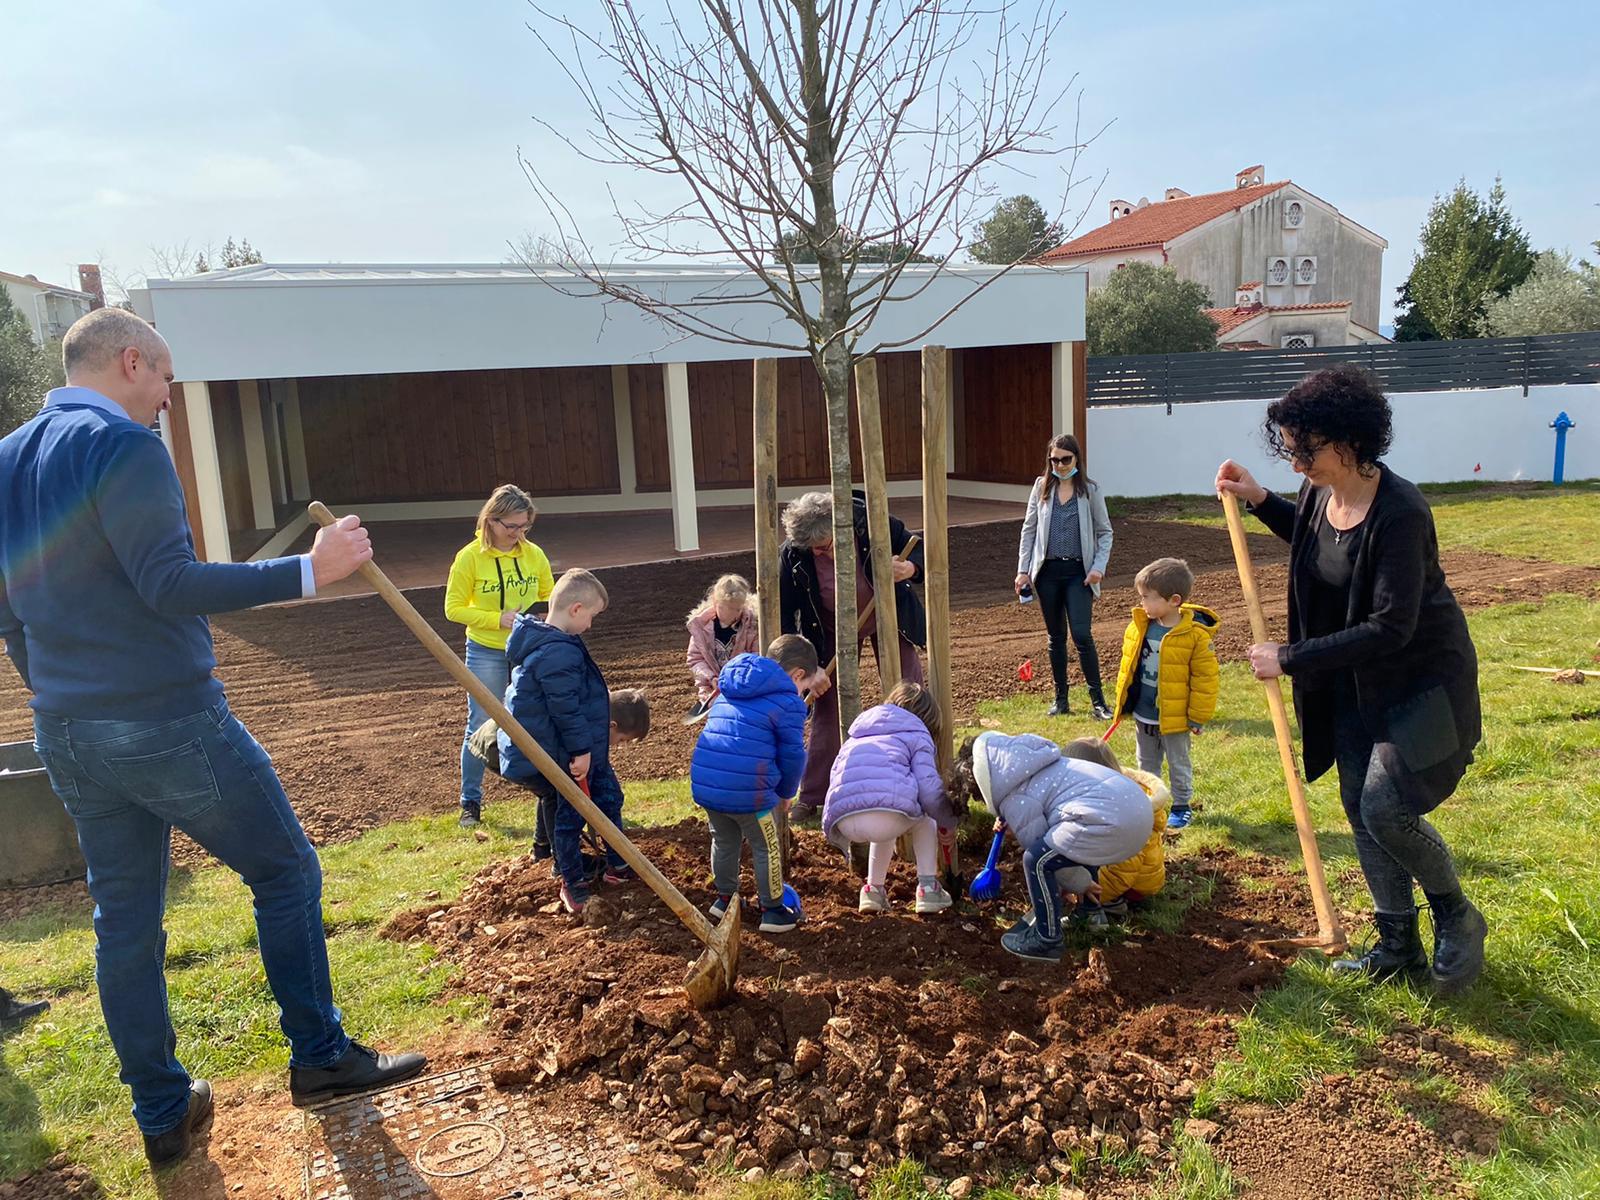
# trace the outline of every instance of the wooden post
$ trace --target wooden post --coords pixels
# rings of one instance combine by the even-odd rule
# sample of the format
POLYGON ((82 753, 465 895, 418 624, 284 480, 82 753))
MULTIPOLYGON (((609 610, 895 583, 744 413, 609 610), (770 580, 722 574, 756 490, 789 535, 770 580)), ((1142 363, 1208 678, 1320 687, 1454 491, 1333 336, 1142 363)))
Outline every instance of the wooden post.
POLYGON ((868 357, 855 362, 855 374, 862 455, 863 484, 866 495, 872 570, 875 596, 883 599, 875 606, 877 656, 882 692, 886 696, 901 680, 900 643, 897 608, 894 599, 893 553, 889 520, 884 443, 879 396, 876 359, 868 357))
POLYGON ((780 632, 778 566, 777 441, 777 398, 778 364, 776 358, 754 360, 753 389, 754 419, 754 492, 756 583, 759 607, 759 647, 761 653, 780 632))
POLYGON ((943 732, 938 749, 940 769, 947 769, 953 758, 953 699, 951 683, 949 608, 949 555, 947 529, 947 487, 946 428, 948 420, 947 352, 944 346, 925 346, 922 351, 922 406, 925 587, 928 633, 929 682, 943 714, 943 732))
MULTIPOLYGON (((1331 952, 1343 951, 1346 942, 1340 919, 1329 894, 1303 781, 1293 752, 1290 727, 1279 677, 1261 681, 1265 691, 1286 784, 1319 928, 1319 946, 1331 952)), ((1221 497, 1250 623, 1253 643, 1260 644, 1269 640, 1265 617, 1256 587, 1251 558, 1237 499, 1232 493, 1222 492, 1221 497)))

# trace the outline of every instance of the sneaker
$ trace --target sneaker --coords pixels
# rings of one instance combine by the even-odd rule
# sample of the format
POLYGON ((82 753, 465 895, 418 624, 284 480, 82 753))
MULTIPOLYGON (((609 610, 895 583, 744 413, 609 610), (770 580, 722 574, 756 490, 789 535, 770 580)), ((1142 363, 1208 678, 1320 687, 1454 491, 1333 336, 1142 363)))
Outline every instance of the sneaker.
POLYGON ((342 1057, 326 1068, 290 1067, 291 1102, 296 1106, 305 1107, 330 1099, 370 1091, 420 1075, 428 1063, 425 1055, 414 1053, 391 1056, 352 1041, 342 1057))
POLYGON ((713 920, 720 921, 724 916, 732 900, 732 895, 719 895, 708 908, 708 913, 713 920))
POLYGON ((1187 828, 1193 820, 1193 808, 1185 807, 1172 809, 1167 820, 1166 826, 1168 830, 1175 831, 1187 828))
POLYGON ((176 1127, 156 1135, 144 1135, 143 1141, 146 1157, 152 1167, 163 1167, 177 1162, 189 1153, 195 1133, 208 1123, 213 1113, 213 1099, 210 1084, 204 1080, 192 1080, 185 1115, 176 1127))
POLYGON ((762 918, 759 931, 765 933, 785 933, 793 930, 800 921, 800 914, 793 908, 778 906, 763 909, 762 918))
POLYGON ((560 889, 560 899, 563 906, 568 913, 574 915, 582 915, 588 899, 587 893, 580 893, 563 878, 560 889))
POLYGON ((639 877, 632 867, 625 864, 613 865, 607 864, 602 877, 603 882, 607 885, 613 886, 625 884, 634 881, 639 877))
POLYGON ((1102 700, 1097 700, 1092 702, 1091 708, 1092 714, 1097 721, 1109 721, 1113 718, 1114 714, 1108 705, 1102 700))
POLYGON ((1003 948, 1020 958, 1032 961, 1051 963, 1059 963, 1063 955, 1063 944, 1060 939, 1048 940, 1032 924, 1019 930, 1015 928, 1002 937, 1003 948))
POLYGON ((532 846, 532 856, 535 861, 553 858, 553 847, 548 842, 543 842, 535 841, 532 846))
POLYGON ((885 887, 875 887, 870 884, 863 884, 860 890, 858 900, 858 911, 864 913, 879 913, 887 911, 889 906, 885 887))
POLYGON ((1124 896, 1110 902, 1101 904, 1100 908, 1110 923, 1114 925, 1124 924, 1128 919, 1131 910, 1129 900, 1124 896))
POLYGON ((934 913, 948 909, 954 904, 952 896, 946 889, 936 884, 931 888, 918 885, 913 911, 918 914, 934 913))
POLYGON ((477 802, 462 802, 461 811, 458 823, 461 828, 468 829, 478 827, 481 823, 481 804, 477 802))
POLYGON ((1096 930, 1107 928, 1110 922, 1107 914, 1102 906, 1084 900, 1076 906, 1068 918, 1068 923, 1074 926, 1096 930))

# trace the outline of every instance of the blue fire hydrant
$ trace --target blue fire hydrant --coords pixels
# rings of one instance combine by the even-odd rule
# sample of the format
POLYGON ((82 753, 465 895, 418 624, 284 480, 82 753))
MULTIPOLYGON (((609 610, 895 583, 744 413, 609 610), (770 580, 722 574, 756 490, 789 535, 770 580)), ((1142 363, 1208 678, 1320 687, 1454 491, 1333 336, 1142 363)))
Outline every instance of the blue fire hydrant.
POLYGON ((1553 483, 1560 486, 1564 481, 1564 462, 1567 431, 1576 427, 1576 423, 1571 420, 1566 412, 1562 411, 1549 427, 1556 431, 1556 439, 1553 478, 1553 483))

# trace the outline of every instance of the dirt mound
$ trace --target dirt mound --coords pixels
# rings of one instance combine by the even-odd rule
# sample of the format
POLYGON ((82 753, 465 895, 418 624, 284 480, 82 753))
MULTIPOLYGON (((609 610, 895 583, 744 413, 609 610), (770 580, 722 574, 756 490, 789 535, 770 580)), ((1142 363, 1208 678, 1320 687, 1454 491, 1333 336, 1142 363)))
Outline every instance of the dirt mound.
MULTIPOLYGON (((1205 855, 1174 865, 1172 886, 1200 898, 1177 935, 1132 925, 1123 936, 1072 945, 1061 968, 1031 968, 1000 949, 999 934, 1026 903, 1014 862, 999 906, 917 918, 908 912, 915 879, 904 866, 890 877, 891 913, 868 918, 855 911, 859 881, 815 831, 800 831, 792 873, 803 888, 806 922, 780 939, 744 931, 738 998, 724 1009, 700 1015, 686 1007, 679 984, 698 944, 640 883, 603 892, 581 922, 562 913, 548 865, 525 858, 486 867, 455 905, 399 915, 384 931, 394 938, 424 937, 463 968, 458 987, 490 998, 497 1030, 514 1057, 497 1071, 498 1084, 555 1084, 616 1111, 662 1175, 682 1181, 690 1169, 724 1162, 786 1174, 822 1168, 857 1177, 902 1155, 917 1155, 939 1173, 993 1175, 1021 1167, 1043 1179, 1067 1177, 1106 1143, 1157 1152, 1162 1134, 1185 1110, 1197 1079, 1231 1046, 1233 1019, 1284 967, 1253 944, 1309 926, 1310 905, 1296 882, 1263 860, 1249 860, 1249 873, 1270 886, 1247 894, 1233 884, 1242 860, 1228 854, 1205 855)), ((641 848, 693 898, 707 895, 705 828, 686 824, 641 834, 641 848)))
POLYGON ((0 1200, 99 1200, 107 1194, 87 1168, 72 1163, 64 1157, 58 1156, 40 1169, 8 1182, 0 1182, 0 1200))

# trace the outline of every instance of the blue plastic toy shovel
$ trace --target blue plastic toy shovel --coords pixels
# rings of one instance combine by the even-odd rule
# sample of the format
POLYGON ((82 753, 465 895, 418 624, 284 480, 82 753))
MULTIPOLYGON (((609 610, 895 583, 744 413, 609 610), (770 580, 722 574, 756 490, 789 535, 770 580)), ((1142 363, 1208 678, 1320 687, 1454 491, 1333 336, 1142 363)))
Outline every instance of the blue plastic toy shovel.
POLYGON ((984 867, 977 875, 970 886, 969 893, 975 901, 990 901, 999 898, 1002 886, 1002 876, 997 867, 997 863, 1004 839, 1004 826, 997 823, 992 844, 984 867))

